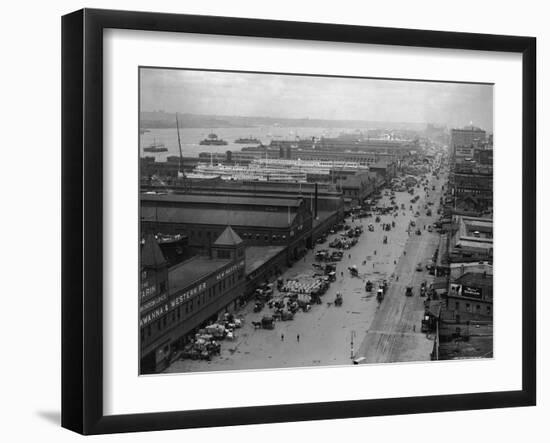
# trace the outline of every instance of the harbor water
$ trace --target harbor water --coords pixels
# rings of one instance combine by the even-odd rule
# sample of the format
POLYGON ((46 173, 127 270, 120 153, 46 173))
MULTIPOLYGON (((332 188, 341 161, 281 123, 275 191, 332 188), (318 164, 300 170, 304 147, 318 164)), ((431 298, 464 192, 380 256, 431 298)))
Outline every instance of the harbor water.
MULTIPOLYGON (((268 144, 273 140, 294 140, 298 138, 305 139, 313 137, 334 137, 345 131, 349 131, 357 128, 337 128, 295 127, 268 126, 264 127, 226 128, 179 128, 183 157, 198 157, 199 153, 204 152, 223 153, 229 150, 239 150, 245 146, 254 146, 258 144, 240 144, 234 142, 239 138, 256 138, 264 144, 268 144), (199 145, 200 141, 206 138, 211 133, 217 134, 218 138, 227 141, 228 145, 199 145)), ((177 128, 152 128, 140 135, 140 156, 153 156, 159 161, 165 161, 167 156, 179 155, 177 128), (156 153, 144 152, 142 149, 153 144, 164 144, 168 151, 156 153)))

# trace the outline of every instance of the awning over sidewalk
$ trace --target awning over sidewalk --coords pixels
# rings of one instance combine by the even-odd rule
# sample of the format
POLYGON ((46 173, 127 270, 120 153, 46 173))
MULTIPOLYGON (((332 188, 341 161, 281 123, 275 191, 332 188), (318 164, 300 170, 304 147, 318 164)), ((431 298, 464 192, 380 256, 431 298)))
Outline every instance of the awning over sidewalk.
POLYGON ((441 234, 438 249, 438 255, 436 263, 436 267, 440 267, 447 266, 448 264, 447 238, 447 234, 441 234))

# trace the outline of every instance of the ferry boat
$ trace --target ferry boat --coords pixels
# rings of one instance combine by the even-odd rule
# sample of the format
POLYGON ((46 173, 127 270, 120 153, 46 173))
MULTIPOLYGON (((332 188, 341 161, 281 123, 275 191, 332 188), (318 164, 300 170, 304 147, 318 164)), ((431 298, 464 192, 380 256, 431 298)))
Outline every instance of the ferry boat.
POLYGON ((207 138, 200 141, 199 144, 202 145, 228 145, 227 141, 224 140, 219 138, 216 134, 212 133, 210 133, 207 138))
POLYGON ((156 143, 156 141, 155 141, 147 147, 143 147, 144 152, 151 152, 153 153, 164 152, 168 151, 164 144, 160 143, 156 143))

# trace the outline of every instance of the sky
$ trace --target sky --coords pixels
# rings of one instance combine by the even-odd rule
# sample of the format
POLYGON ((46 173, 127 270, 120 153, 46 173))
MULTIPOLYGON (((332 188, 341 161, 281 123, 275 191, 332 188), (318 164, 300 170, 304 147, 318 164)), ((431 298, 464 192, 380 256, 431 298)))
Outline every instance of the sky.
POLYGON ((213 115, 344 120, 355 120, 444 124, 450 127, 460 127, 472 124, 491 131, 493 120, 493 87, 489 85, 373 79, 246 73, 141 68, 141 110, 213 115))

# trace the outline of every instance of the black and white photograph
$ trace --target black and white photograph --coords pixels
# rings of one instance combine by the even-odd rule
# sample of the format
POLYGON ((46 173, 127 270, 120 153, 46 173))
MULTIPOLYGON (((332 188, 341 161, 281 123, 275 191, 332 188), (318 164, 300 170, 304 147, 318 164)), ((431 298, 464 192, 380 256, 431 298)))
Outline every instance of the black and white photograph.
POLYGON ((541 85, 550 75, 550 29, 543 2, 528 0, 518 4, 465 0, 449 7, 433 0, 379 2, 291 0, 261 2, 249 0, 185 2, 33 0, 5 3, 2 29, 5 67, 2 71, 3 178, 3 340, 1 441, 73 443, 93 435, 93 441, 257 443, 366 441, 418 443, 437 438, 445 443, 542 441, 549 434, 550 384, 543 381, 550 368, 548 304, 549 233, 550 155, 544 155, 545 127, 550 120, 550 88, 541 85))
POLYGON ((141 66, 139 70, 139 127, 135 154, 139 155, 139 292, 139 369, 140 375, 278 369, 481 359, 493 359, 493 128, 494 84, 482 83, 210 70, 141 66))

